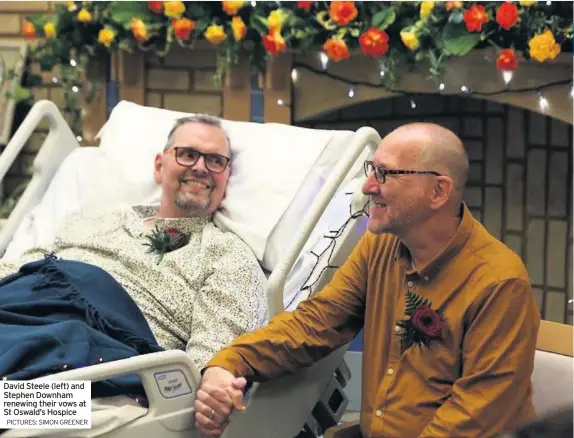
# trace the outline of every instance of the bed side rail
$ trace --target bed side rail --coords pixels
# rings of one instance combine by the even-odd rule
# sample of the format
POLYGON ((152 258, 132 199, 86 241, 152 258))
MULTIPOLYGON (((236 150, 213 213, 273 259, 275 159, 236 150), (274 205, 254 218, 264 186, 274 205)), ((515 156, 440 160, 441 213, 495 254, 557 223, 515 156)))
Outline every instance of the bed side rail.
POLYGON ((48 100, 41 100, 34 105, 0 156, 0 181, 2 181, 14 161, 41 121, 46 118, 49 124, 49 131, 33 163, 33 174, 32 178, 8 219, 0 231, 0 256, 3 255, 14 233, 26 214, 39 203, 48 187, 60 164, 75 148, 79 147, 79 143, 56 105, 48 100))
POLYGON ((297 235, 281 260, 270 276, 266 286, 268 298, 268 316, 271 318, 284 310, 283 292, 287 277, 314 228, 331 200, 357 159, 366 147, 370 147, 373 153, 381 140, 379 135, 375 129, 368 127, 362 127, 356 132, 347 148, 316 197, 310 209, 302 220, 301 233, 297 235))

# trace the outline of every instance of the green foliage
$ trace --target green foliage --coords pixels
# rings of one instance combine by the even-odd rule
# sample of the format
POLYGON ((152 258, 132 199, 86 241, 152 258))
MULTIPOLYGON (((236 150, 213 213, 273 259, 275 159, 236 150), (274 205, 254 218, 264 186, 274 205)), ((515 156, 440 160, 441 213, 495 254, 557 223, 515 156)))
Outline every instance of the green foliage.
POLYGON ((410 317, 417 308, 424 306, 432 307, 431 301, 424 297, 419 295, 412 291, 408 290, 406 294, 405 303, 406 301, 406 307, 405 314, 410 317))

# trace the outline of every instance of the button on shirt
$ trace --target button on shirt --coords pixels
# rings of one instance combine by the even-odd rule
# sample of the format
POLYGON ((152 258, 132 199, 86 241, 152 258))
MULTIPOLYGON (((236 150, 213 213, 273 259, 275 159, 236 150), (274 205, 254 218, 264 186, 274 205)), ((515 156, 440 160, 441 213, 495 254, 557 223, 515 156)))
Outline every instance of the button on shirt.
POLYGON ((157 219, 155 224, 161 230, 173 227, 189 235, 189 244, 166 254, 158 265, 158 253, 150 253, 145 245, 153 228, 145 224, 145 219, 157 214, 157 206, 133 206, 86 216, 80 213, 70 216, 56 237, 53 246, 32 249, 13 261, 1 260, 0 275, 5 276, 17 271, 23 263, 43 258, 45 252, 54 251, 59 258, 79 261, 95 265, 105 270, 121 284, 141 310, 158 342, 164 349, 185 349, 200 369, 218 351, 240 335, 260 327, 266 318, 267 303, 264 285, 266 280, 263 272, 250 248, 237 235, 217 229, 209 217, 157 219))
POLYGON ((240 376, 257 381, 266 380, 310 364, 350 341, 364 326, 361 425, 362 436, 375 438, 418 437, 424 438, 493 436, 505 429, 513 427, 533 417, 531 378, 540 315, 530 285, 526 269, 518 256, 488 233, 463 204, 461 222, 455 235, 445 249, 427 265, 413 269, 408 251, 394 236, 366 234, 327 286, 314 297, 301 303, 296 311, 275 317, 267 327, 239 338, 209 362, 208 366, 221 366, 240 376), (397 331, 397 321, 405 318, 405 300, 407 289, 431 300, 432 308, 443 312, 443 340, 432 341, 428 348, 414 345, 401 351, 401 331, 397 331))

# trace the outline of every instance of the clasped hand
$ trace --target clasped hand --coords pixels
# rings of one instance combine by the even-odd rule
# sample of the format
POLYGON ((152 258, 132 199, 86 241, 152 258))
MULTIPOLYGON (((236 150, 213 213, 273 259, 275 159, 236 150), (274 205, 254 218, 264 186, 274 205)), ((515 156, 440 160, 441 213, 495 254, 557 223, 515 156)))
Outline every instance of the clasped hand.
POLYGON ((204 372, 194 405, 195 405, 195 417, 197 429, 205 436, 213 436, 217 437, 221 435, 227 425, 231 413, 235 410, 241 411, 244 409, 243 402, 243 392, 246 385, 246 381, 243 377, 237 378, 225 369, 218 367, 210 367, 204 372))

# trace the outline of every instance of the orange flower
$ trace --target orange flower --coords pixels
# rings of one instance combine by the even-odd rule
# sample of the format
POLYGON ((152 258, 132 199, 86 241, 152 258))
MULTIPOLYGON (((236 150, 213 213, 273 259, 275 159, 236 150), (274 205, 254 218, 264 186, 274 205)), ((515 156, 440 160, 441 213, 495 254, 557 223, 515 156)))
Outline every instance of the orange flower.
POLYGON ((315 1, 297 1, 297 3, 298 7, 306 11, 307 13, 310 10, 314 2, 315 1))
POLYGON ((470 9, 465 12, 463 18, 465 22, 468 31, 470 32, 474 31, 481 32, 483 24, 488 22, 489 18, 484 7, 485 6, 477 5, 473 4, 470 9))
POLYGON ((546 29, 543 33, 535 36, 529 41, 529 53, 531 58, 539 62, 542 62, 556 58, 561 51, 561 47, 556 41, 554 36, 550 30, 546 29))
POLYGON ((355 1, 331 1, 330 6, 329 15, 331 20, 341 26, 345 26, 356 18, 358 14, 358 11, 355 5, 355 1))
POLYGON ((286 44, 284 39, 280 33, 280 32, 273 30, 262 38, 264 46, 268 53, 276 57, 280 52, 284 52, 286 49, 286 44))
POLYGON ((329 58, 335 61, 339 61, 350 57, 349 49, 347 45, 344 40, 332 38, 327 40, 323 46, 323 49, 327 54, 329 58))
POLYGON ((501 27, 508 30, 516 24, 518 20, 518 10, 517 6, 513 3, 506 1, 498 8, 496 15, 496 20, 501 27))
POLYGON ((179 19, 186 10, 185 4, 181 1, 165 1, 164 4, 164 13, 167 17, 179 19))
POLYGON ((196 25, 195 21, 190 20, 184 17, 180 19, 172 21, 172 26, 174 30, 174 35, 181 40, 185 40, 189 39, 191 33, 194 29, 196 25))
POLYGON ((149 37, 146 26, 141 19, 135 18, 134 17, 131 21, 131 29, 136 40, 141 41, 146 41, 150 38, 149 37))
POLYGON ((233 34, 235 40, 238 41, 242 40, 245 36, 247 32, 247 28, 245 24, 240 16, 234 16, 231 22, 231 26, 233 34))
POLYGON ((33 23, 29 21, 24 21, 22 29, 23 33, 26 38, 32 38, 36 37, 36 31, 35 27, 33 23))
POLYGON ((233 16, 237 14, 239 10, 245 6, 246 2, 247 1, 222 1, 222 8, 228 15, 233 16))
POLYGON ((163 12, 163 1, 148 1, 148 9, 155 13, 160 14, 163 12))
POLYGON ((388 51, 389 45, 388 46, 389 37, 385 31, 372 27, 360 36, 359 40, 360 46, 361 44, 363 54, 371 56, 382 56, 388 51))
POLYGON ((447 1, 446 3, 446 7, 447 11, 451 11, 453 9, 459 9, 463 7, 463 2, 461 1, 447 1))
POLYGON ((513 71, 517 69, 518 65, 518 61, 516 57, 515 51, 512 49, 504 49, 500 51, 500 52, 496 62, 497 69, 504 71, 513 71))

